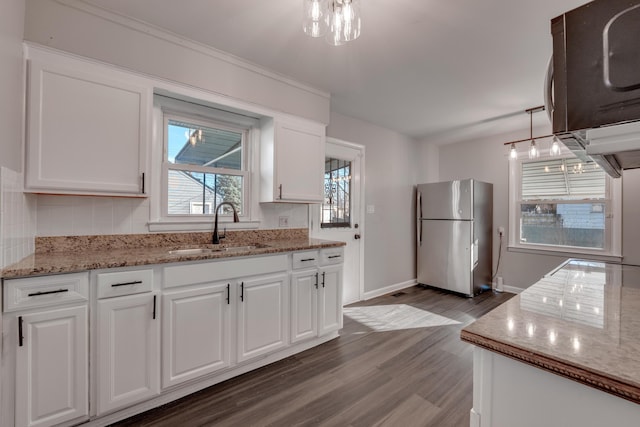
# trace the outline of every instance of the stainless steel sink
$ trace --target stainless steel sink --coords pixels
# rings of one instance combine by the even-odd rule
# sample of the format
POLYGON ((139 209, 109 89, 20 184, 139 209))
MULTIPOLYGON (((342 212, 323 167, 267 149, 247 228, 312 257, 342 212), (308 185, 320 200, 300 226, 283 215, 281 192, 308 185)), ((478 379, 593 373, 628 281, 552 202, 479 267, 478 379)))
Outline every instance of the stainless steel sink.
POLYGON ((252 245, 232 246, 225 247, 207 248, 198 247, 194 248, 186 248, 182 249, 170 250, 167 252, 171 255, 196 255, 212 253, 223 252, 237 252, 253 250, 253 249, 266 247, 266 245, 260 244, 256 244, 252 245))
POLYGON ((184 248, 186 249, 169 250, 168 253, 172 255, 194 255, 211 253, 224 251, 223 247, 214 249, 210 248, 184 248))

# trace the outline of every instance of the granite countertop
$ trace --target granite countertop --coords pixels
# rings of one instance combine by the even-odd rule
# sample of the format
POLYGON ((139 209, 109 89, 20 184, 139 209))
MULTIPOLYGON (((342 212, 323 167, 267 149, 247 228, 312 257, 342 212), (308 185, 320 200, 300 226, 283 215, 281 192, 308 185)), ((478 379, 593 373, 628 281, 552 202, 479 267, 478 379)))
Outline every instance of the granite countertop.
POLYGON ((571 260, 549 274, 523 292, 463 329, 461 333, 462 340, 629 400, 640 404, 640 267, 589 261, 571 260))
POLYGON ((41 238, 36 238, 36 252, 18 262, 3 269, 0 276, 5 279, 41 275, 77 272, 97 269, 204 260, 246 256, 251 256, 344 246, 345 242, 323 240, 309 237, 306 229, 229 231, 226 238, 221 245, 210 245, 211 233, 175 233, 99 236, 76 236, 41 238), (231 249, 201 253, 182 253, 172 254, 168 251, 186 248, 231 249))

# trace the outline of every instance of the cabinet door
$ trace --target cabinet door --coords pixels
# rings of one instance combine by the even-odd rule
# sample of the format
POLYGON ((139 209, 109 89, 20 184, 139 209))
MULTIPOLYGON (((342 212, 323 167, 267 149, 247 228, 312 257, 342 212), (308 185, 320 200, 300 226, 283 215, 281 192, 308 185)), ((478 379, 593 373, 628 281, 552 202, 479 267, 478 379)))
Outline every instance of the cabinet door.
POLYGON ((293 272, 291 279, 291 342, 293 343, 317 336, 317 297, 319 281, 319 274, 317 269, 293 272))
POLYGON ((230 283, 212 285, 200 288, 166 293, 163 296, 163 364, 162 375, 164 388, 207 374, 223 369, 230 365, 230 283))
POLYGON ((299 126, 289 123, 280 122, 276 125, 275 138, 275 146, 276 178, 274 183, 276 187, 277 194, 276 199, 283 201, 298 201, 321 202, 323 198, 324 158, 324 129, 299 126))
POLYGON ((28 125, 26 148, 26 191, 77 194, 90 194, 141 195, 145 193, 144 178, 151 95, 151 90, 124 73, 105 66, 40 51, 31 47, 29 55, 28 101, 27 105, 28 125))
POLYGON ((100 415, 106 412, 129 405, 159 394, 159 330, 159 313, 156 293, 147 293, 99 300, 97 306, 97 414, 100 415))
POLYGON ((343 321, 342 310, 342 265, 337 265, 320 268, 319 306, 319 335, 321 335, 341 329, 343 321))
POLYGON ((88 310, 86 306, 40 312, 17 317, 21 336, 16 353, 16 407, 15 420, 16 426, 50 426, 88 415, 88 310))
POLYGON ((238 361, 242 361, 274 351, 288 345, 287 333, 288 329, 288 274, 281 274, 272 276, 249 279, 238 282, 240 293, 238 297, 238 320, 237 324, 238 332, 238 349, 237 353, 238 361))

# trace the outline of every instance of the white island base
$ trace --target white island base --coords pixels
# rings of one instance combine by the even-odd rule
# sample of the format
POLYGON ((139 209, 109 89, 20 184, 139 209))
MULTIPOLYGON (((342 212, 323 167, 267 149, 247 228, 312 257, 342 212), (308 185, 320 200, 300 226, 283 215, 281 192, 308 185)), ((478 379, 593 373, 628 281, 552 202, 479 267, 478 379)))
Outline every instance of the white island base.
POLYGON ((606 426, 617 427, 640 427, 640 405, 605 392, 595 389, 572 380, 478 347, 474 347, 473 407, 471 410, 470 427, 601 427, 606 426))

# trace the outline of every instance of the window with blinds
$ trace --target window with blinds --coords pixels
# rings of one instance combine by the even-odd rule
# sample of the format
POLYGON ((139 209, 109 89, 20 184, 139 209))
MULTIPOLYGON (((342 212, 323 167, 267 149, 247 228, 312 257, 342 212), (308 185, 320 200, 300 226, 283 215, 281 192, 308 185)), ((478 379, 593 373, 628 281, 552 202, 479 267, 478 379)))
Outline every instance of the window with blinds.
POLYGON ((522 162, 520 179, 519 222, 519 243, 525 245, 540 245, 601 250, 606 248, 607 228, 606 216, 610 205, 607 193, 606 176, 604 172, 598 165, 591 161, 586 162, 577 158, 556 158, 547 160, 528 162, 522 162))

